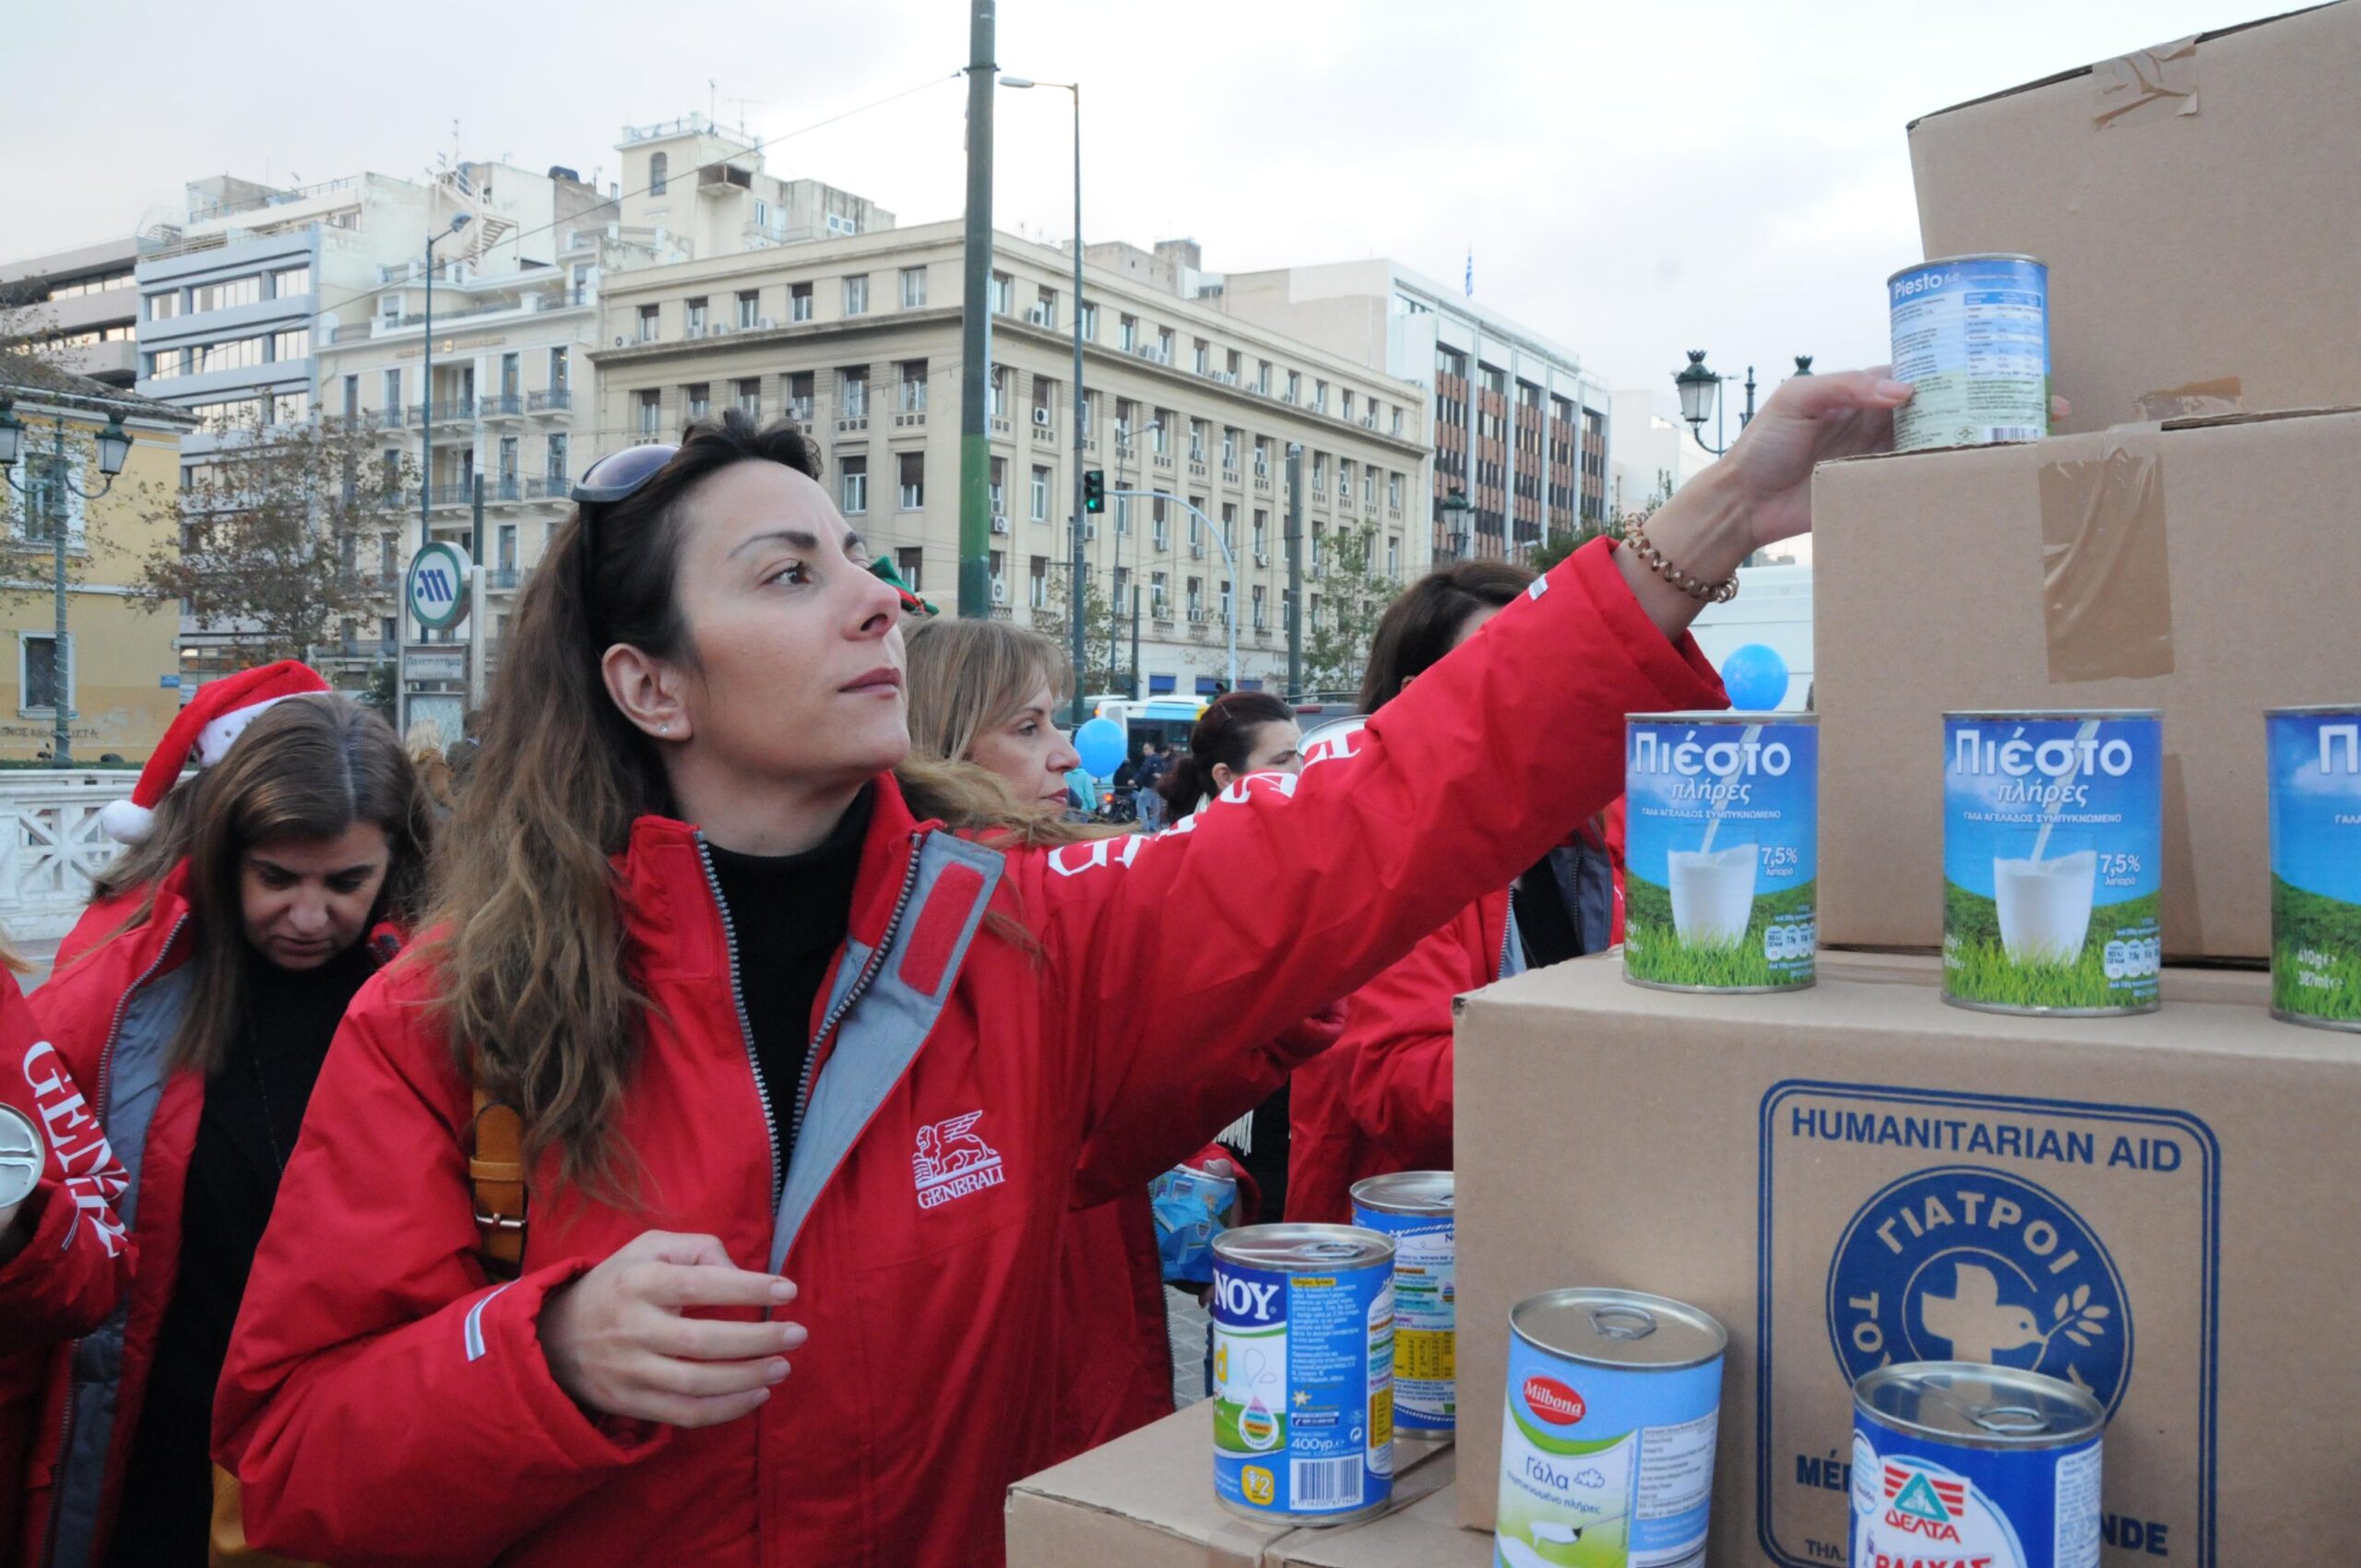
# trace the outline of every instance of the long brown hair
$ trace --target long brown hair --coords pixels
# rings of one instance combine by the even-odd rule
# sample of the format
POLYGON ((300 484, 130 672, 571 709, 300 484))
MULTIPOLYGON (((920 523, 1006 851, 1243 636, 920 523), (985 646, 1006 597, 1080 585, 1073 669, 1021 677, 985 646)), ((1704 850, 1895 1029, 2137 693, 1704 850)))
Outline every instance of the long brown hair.
POLYGON ((423 958, 441 967, 441 1015, 463 1069, 520 1112, 528 1160, 555 1148, 562 1180, 611 1197, 629 1192, 627 1159, 609 1136, 637 1055, 645 998, 624 968, 625 924, 610 858, 623 851, 635 819, 670 810, 670 790, 655 746, 612 706, 599 669, 605 648, 622 643, 694 669, 694 652, 675 592, 684 498, 706 479, 742 461, 773 461, 816 479, 822 470, 817 447, 786 421, 761 429, 734 408, 720 419, 690 424, 675 456, 625 500, 587 508, 579 507, 559 530, 520 598, 494 684, 475 770, 480 787, 461 791, 449 827, 423 958))
POLYGON ((169 1055, 171 1065, 208 1075, 217 1070, 243 1016, 245 953, 241 874, 246 850, 275 841, 332 839, 361 822, 383 828, 390 849, 387 874, 372 919, 406 923, 415 917, 433 832, 432 813, 414 770, 389 725, 352 699, 338 695, 308 695, 278 703, 255 719, 216 766, 173 788, 158 812, 150 836, 93 882, 99 898, 145 892, 125 929, 151 921, 163 876, 186 860, 193 981, 169 1055))
POLYGON ((1359 696, 1360 711, 1372 714, 1398 695, 1406 683, 1441 660, 1453 647, 1468 618, 1480 611, 1503 609, 1530 586, 1534 575, 1521 567, 1496 562, 1465 561, 1435 569, 1410 586, 1388 609, 1374 636, 1359 696))
POLYGON ((1187 749, 1179 755, 1158 787, 1161 796, 1178 816, 1195 811, 1199 802, 1218 792, 1212 771, 1217 764, 1228 766, 1234 774, 1242 772, 1254 749, 1257 732, 1264 724, 1295 720, 1295 708, 1270 693, 1247 691, 1227 693, 1211 702, 1192 728, 1187 749))

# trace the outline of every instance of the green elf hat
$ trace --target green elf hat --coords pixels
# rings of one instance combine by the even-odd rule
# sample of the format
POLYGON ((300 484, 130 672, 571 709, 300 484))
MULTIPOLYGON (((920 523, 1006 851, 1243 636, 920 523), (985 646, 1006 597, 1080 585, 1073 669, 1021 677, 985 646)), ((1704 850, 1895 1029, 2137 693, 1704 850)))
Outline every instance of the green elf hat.
POLYGON ((891 586, 901 595, 905 613, 931 617, 940 614, 938 608, 913 592, 903 579, 889 557, 881 555, 872 559, 870 569, 875 576, 891 586))

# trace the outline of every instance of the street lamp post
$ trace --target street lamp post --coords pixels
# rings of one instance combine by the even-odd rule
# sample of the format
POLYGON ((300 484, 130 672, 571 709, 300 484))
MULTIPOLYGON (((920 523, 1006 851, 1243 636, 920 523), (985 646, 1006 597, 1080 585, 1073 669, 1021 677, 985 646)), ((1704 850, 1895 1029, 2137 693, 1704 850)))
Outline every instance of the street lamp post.
POLYGON ((1453 518, 1453 525, 1444 529, 1447 545, 1454 559, 1463 559, 1471 552, 1472 537, 1470 529, 1465 526, 1465 518, 1476 510, 1462 490, 1453 489, 1435 507, 1436 514, 1453 518))
POLYGON ((1201 509, 1182 497, 1166 492, 1148 490, 1120 490, 1108 493, 1114 496, 1161 499, 1176 503, 1192 514, 1222 548, 1226 567, 1229 570, 1230 590, 1226 611, 1228 683, 1229 691, 1238 691, 1237 618, 1238 580, 1236 575, 1234 550, 1228 540, 1201 509))
MULTIPOLYGON (((61 767, 72 766, 70 730, 73 660, 69 650, 66 550, 68 524, 63 499, 68 492, 88 501, 106 494, 125 464, 132 441, 116 413, 96 437, 100 469, 105 482, 93 491, 72 482, 65 460, 65 421, 62 414, 53 416, 52 469, 49 483, 41 489, 41 504, 50 521, 53 542, 53 634, 52 669, 53 765, 61 767)), ((10 487, 32 501, 38 481, 19 482, 14 473, 26 427, 14 416, 11 399, 0 396, 0 473, 6 473, 10 487)))
MULTIPOLYGON (((1718 443, 1723 437, 1724 430, 1716 394, 1725 378, 1705 366, 1706 350, 1688 350, 1689 364, 1674 376, 1684 417, 1700 446, 1718 457, 1727 450, 1726 445, 1709 445, 1702 440, 1702 424, 1710 412, 1715 419, 1718 443)), ((1749 365, 1745 380, 1746 404, 1741 416, 1741 433, 1750 422, 1755 411, 1756 381, 1753 365, 1749 365)), ((1795 357, 1797 376, 1809 376, 1812 355, 1798 355, 1795 357)))
POLYGON ((1073 530, 1070 605, 1073 676, 1072 722, 1079 726, 1086 719, 1086 576, 1087 570, 1085 530, 1084 474, 1086 459, 1085 429, 1084 245, 1082 220, 1081 136, 1079 83, 1039 82, 1022 77, 1002 76, 999 83, 1011 89, 1060 88, 1072 94, 1074 124, 1074 287, 1073 291, 1074 418, 1073 530))

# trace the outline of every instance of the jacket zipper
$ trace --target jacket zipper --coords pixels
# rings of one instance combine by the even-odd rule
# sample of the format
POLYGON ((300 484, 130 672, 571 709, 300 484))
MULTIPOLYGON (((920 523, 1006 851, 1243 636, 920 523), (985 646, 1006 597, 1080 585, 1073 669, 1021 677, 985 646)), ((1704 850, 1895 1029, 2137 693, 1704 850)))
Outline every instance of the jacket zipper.
MULTIPOLYGON (((132 1001, 154 978, 171 954, 190 917, 185 911, 176 921, 156 957, 130 985, 117 1004, 102 1050, 93 1104, 103 1133, 114 1051, 132 1001)), ((62 1411, 58 1455, 43 1555, 44 1563, 54 1564, 59 1545, 58 1527, 65 1491, 74 1419, 75 1391, 78 1382, 72 1372, 72 1349, 68 1347, 68 1382, 62 1411)))
POLYGON ((808 1047, 800 1075, 792 1110, 791 1138, 800 1139, 817 1071, 822 1045, 873 980, 895 940, 916 885, 924 836, 915 832, 911 837, 911 849, 902 885, 880 940, 845 996, 824 1016, 808 1047))
POLYGON ((707 883, 723 927, 729 962, 732 1000, 749 1063, 752 1070, 768 1138, 772 1167, 771 1205, 775 1211, 783 1187, 783 1166, 781 1144, 764 1071, 755 1047, 751 1020, 742 994, 739 948, 733 921, 704 835, 698 832, 695 840, 707 883))

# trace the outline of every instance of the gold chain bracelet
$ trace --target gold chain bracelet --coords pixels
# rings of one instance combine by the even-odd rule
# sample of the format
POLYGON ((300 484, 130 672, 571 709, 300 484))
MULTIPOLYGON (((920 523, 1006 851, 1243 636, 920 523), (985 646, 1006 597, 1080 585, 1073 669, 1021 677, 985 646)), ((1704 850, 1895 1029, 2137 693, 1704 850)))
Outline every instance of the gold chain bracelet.
POLYGON ((1740 586, 1736 575, 1714 584, 1697 579, 1668 560, 1648 539, 1639 517, 1627 517, 1621 529, 1621 540, 1648 569, 1692 599, 1726 604, 1737 597, 1740 586))

